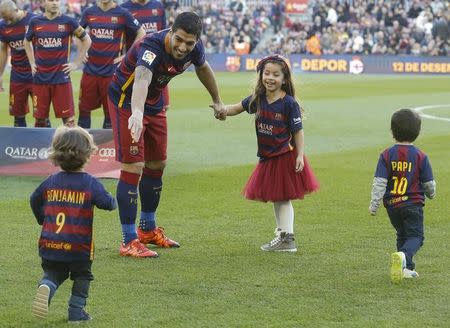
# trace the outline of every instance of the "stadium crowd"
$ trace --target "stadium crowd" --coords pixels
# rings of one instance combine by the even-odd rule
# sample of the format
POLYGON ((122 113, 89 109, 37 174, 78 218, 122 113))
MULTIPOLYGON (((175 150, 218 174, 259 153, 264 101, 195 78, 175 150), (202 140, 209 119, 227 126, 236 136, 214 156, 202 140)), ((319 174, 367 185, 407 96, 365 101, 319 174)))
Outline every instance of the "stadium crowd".
POLYGON ((325 54, 370 54, 443 56, 447 56, 450 52, 450 2, 443 0, 428 0, 424 1, 414 0, 375 0, 369 1, 357 0, 349 1, 327 0, 312 0, 312 23, 304 23, 297 19, 291 19, 285 17, 285 28, 273 36, 262 49, 262 53, 281 52, 286 54, 305 53, 317 55, 325 54))
MULTIPOLYGON (((229 1, 181 1, 162 1, 165 7, 169 27, 178 12, 190 9, 195 11, 203 17, 204 27, 203 39, 207 53, 226 53, 230 54, 267 53, 280 52, 286 54, 294 53, 320 55, 325 54, 373 54, 447 56, 450 51, 450 6, 447 0, 370 0, 310 0, 311 18, 285 16, 283 0, 263 1, 227 0, 229 1), (265 43, 257 47, 263 38, 265 43), (271 37, 263 37, 265 33, 271 37)), ((81 17, 83 10, 95 3, 95 0, 81 0, 75 4, 66 2, 66 14, 77 19, 81 17)), ((17 0, 18 6, 34 12, 40 12, 40 0, 17 0)))

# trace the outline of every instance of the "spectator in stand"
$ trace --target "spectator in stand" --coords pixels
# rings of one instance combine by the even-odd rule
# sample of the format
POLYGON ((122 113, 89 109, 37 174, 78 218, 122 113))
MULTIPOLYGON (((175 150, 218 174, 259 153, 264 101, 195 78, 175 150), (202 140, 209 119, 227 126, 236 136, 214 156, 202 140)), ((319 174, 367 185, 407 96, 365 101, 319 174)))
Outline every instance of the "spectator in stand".
POLYGON ((307 53, 314 55, 320 55, 322 54, 320 40, 320 32, 316 31, 310 38, 309 37, 306 43, 306 47, 307 53))
POLYGON ((280 0, 274 0, 274 3, 271 8, 271 16, 272 24, 274 29, 274 33, 276 33, 280 30, 282 29, 283 16, 284 12, 284 7, 281 2, 280 0))
POLYGON ((242 13, 246 11, 246 6, 245 1, 241 0, 233 0, 232 2, 231 0, 229 7, 231 11, 235 12, 242 13))

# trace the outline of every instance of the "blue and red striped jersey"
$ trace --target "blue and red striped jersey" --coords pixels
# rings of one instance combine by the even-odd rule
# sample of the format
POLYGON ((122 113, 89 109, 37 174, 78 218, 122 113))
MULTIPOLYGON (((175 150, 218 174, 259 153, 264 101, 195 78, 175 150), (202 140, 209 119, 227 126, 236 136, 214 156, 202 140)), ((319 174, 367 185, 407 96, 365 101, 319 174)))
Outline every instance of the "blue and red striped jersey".
POLYGON ((294 149, 295 145, 292 137, 295 133, 303 128, 300 107, 297 101, 288 94, 283 97, 278 99, 270 104, 267 101, 266 97, 262 97, 260 104, 260 108, 256 108, 256 103, 253 103, 250 109, 250 105, 251 96, 242 100, 241 104, 246 111, 251 114, 255 114, 255 126, 257 138, 258 148, 257 156, 262 160, 281 155, 294 149))
POLYGON ((422 183, 433 180, 432 168, 426 154, 411 144, 397 144, 382 152, 378 161, 375 176, 387 179, 387 187, 383 199, 384 206, 391 208, 406 206, 413 204, 424 204, 425 198, 422 183))
POLYGON ((35 15, 31 13, 27 12, 25 16, 19 21, 12 24, 6 24, 5 20, 0 21, 0 41, 8 45, 11 50, 11 71, 10 80, 13 82, 22 82, 20 83, 32 82, 32 76, 31 69, 23 44, 24 37, 30 21, 35 15))
POLYGON ((41 257, 50 260, 66 262, 88 260, 92 260, 94 250, 92 232, 94 206, 107 210, 113 210, 116 206, 116 201, 112 196, 96 178, 85 172, 67 172, 63 171, 47 177, 33 193, 30 198, 30 204, 33 212, 39 224, 43 224, 39 242, 39 253, 41 257))
MULTIPOLYGON (((163 4, 159 1, 151 0, 144 4, 131 0, 129 0, 120 5, 130 11, 134 18, 135 18, 141 23, 147 35, 167 28, 166 19, 165 10, 163 4)), ((136 34, 126 32, 126 41, 127 49, 131 48, 131 46, 134 41, 136 34)))
POLYGON ((169 30, 167 29, 162 31, 146 36, 131 47, 115 72, 112 79, 109 89, 109 96, 112 101, 117 104, 119 108, 130 110, 131 106, 131 97, 134 78, 134 71, 137 66, 143 66, 149 69, 153 74, 152 80, 148 88, 148 93, 144 108, 144 115, 154 115, 163 109, 163 99, 161 92, 171 79, 182 73, 192 64, 199 67, 205 63, 205 57, 204 46, 199 39, 193 50, 181 60, 175 60, 170 54, 170 37, 169 30))
MULTIPOLYGON (((78 22, 73 18, 66 15, 62 15, 50 20, 44 14, 31 19, 29 27, 25 37, 28 41, 32 40, 37 71, 33 78, 33 82, 37 84, 60 84, 70 82, 70 76, 66 74, 62 71, 64 64, 68 63, 72 38, 75 31, 79 26, 78 22)), ((76 37, 83 38, 85 34, 84 30, 76 37)))
POLYGON ((107 77, 112 76, 117 65, 113 64, 114 59, 120 55, 125 41, 125 31, 136 32, 140 27, 140 23, 125 9, 119 6, 104 11, 96 5, 88 8, 83 12, 80 24, 84 28, 88 27, 90 36, 92 41, 91 47, 88 51, 88 60, 84 67, 84 72, 98 76, 107 77))

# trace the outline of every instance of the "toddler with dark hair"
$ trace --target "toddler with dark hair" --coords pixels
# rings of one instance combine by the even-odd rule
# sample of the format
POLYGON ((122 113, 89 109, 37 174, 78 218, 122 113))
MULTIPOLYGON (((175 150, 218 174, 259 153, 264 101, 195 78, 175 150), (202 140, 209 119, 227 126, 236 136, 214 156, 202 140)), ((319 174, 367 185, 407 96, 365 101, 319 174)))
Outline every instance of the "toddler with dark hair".
POLYGON ((381 153, 377 166, 373 183, 369 212, 374 216, 382 200, 391 222, 397 233, 397 251, 391 255, 391 280, 396 283, 405 278, 417 278, 418 274, 415 270, 415 265, 413 257, 423 244, 424 236, 423 219, 423 208, 425 200, 425 196, 431 199, 435 197, 436 184, 433 178, 432 169, 427 155, 417 148, 412 143, 419 135, 421 127, 421 117, 411 109, 402 109, 395 112, 391 119, 391 130, 396 144, 381 153))
POLYGON ((44 273, 39 285, 32 309, 33 316, 44 318, 48 315, 48 306, 58 287, 69 277, 73 282, 71 295, 69 299, 68 316, 69 322, 80 322, 93 319, 84 309, 88 295, 90 282, 93 278, 91 268, 94 251, 92 232, 94 206, 107 210, 112 210, 117 207, 115 199, 96 178, 82 170, 93 152, 97 150, 91 135, 85 130, 79 127, 68 128, 64 126, 57 129, 54 135, 49 155, 50 160, 63 170, 48 177, 33 193, 30 198, 30 205, 39 225, 43 225, 39 241, 39 254, 42 259, 42 266, 44 273))

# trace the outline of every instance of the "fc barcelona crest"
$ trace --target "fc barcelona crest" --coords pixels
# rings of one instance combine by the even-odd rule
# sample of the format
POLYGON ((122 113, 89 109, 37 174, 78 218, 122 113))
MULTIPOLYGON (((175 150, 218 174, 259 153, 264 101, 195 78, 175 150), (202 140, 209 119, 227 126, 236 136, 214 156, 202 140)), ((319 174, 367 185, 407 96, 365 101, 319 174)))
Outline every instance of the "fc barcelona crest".
POLYGON ((63 32, 65 31, 65 25, 61 24, 59 24, 58 27, 58 31, 63 32))
POLYGON ((130 154, 134 156, 138 154, 139 150, 138 146, 136 145, 131 145, 129 149, 130 154))
POLYGON ((240 65, 241 65, 239 56, 228 56, 226 59, 226 69, 231 72, 236 72, 240 70, 240 65))
POLYGON ((112 18, 111 16, 111 22, 113 23, 117 23, 118 21, 118 17, 113 16, 112 18))

